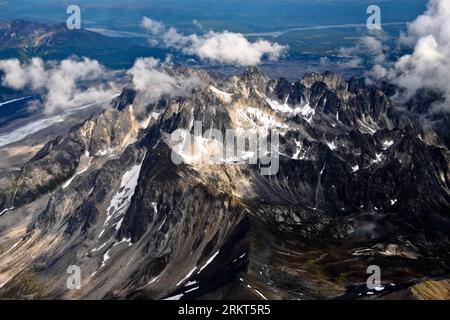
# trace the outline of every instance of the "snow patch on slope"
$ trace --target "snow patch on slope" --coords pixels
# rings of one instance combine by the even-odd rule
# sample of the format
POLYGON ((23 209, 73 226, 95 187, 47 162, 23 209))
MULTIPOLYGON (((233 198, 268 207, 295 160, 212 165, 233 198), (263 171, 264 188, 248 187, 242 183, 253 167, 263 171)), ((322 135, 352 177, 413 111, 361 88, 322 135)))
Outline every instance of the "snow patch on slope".
POLYGON ((216 257, 219 254, 220 250, 218 251, 211 257, 208 260, 199 270, 197 274, 201 273, 216 257))
POLYGON ((283 113, 287 115, 292 117, 297 115, 301 115, 309 124, 311 122, 315 114, 315 109, 311 108, 309 104, 308 103, 302 106, 300 106, 293 108, 286 103, 282 104, 279 102, 270 99, 266 99, 266 101, 272 109, 278 112, 283 113))
POLYGON ((337 149, 337 147, 334 141, 330 142, 327 142, 327 145, 332 151, 337 149))
POLYGON ((102 231, 99 236, 100 239, 106 229, 106 227, 112 218, 120 217, 125 214, 129 207, 131 203, 132 196, 133 196, 138 183, 138 179, 140 174, 145 155, 144 154, 144 158, 140 164, 134 166, 128 171, 123 174, 118 192, 114 195, 108 208, 107 209, 107 217, 102 231))
POLYGON ((215 87, 211 85, 210 84, 209 88, 219 99, 226 103, 230 103, 232 100, 232 94, 222 91, 215 87))
POLYGON ((197 269, 197 266, 195 267, 181 280, 175 285, 178 286, 183 283, 191 277, 197 269))
POLYGON ((383 150, 386 150, 393 145, 394 141, 392 140, 386 141, 388 140, 384 141, 383 140, 382 147, 383 145, 383 150))
POLYGON ((260 130, 267 131, 272 128, 281 128, 285 129, 289 127, 282 123, 272 115, 268 114, 257 108, 252 107, 248 107, 243 109, 239 109, 236 114, 240 119, 253 125, 254 128, 260 130))
POLYGON ((87 163, 84 165, 82 165, 78 167, 76 172, 70 179, 65 182, 62 186, 63 189, 67 188, 77 176, 82 174, 88 170, 90 166, 92 159, 90 156, 88 151, 85 151, 84 155, 81 157, 80 162, 82 164, 87 163))

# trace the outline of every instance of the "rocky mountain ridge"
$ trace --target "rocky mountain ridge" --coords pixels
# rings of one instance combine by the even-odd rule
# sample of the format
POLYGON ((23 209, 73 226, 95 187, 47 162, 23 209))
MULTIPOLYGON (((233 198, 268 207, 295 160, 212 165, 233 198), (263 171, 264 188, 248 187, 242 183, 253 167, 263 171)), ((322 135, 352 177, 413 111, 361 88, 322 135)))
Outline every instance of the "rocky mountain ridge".
MULTIPOLYGON (((139 93, 127 88, 112 104, 113 108, 93 116, 68 134, 50 142, 22 169, 0 179, 0 203, 0 296, 11 298, 52 298, 117 299, 121 298, 180 299, 309 299, 381 297, 429 278, 447 277, 449 269, 450 194, 449 151, 434 130, 423 128, 418 118, 397 107, 386 92, 356 79, 345 80, 334 74, 309 74, 293 84, 284 79, 271 80, 257 68, 250 68, 242 74, 228 77, 212 76, 201 70, 174 68, 167 72, 188 74, 200 79, 199 85, 184 96, 162 96, 156 103, 142 104, 139 93), (214 164, 190 162, 186 154, 180 154, 187 162, 176 166, 170 159, 175 149, 169 135, 180 127, 193 132, 194 121, 202 121, 205 129, 243 128, 260 132, 276 131, 280 134, 279 171, 273 176, 261 176, 258 164, 214 164), (69 290, 65 287, 68 265, 79 265, 83 275, 81 290, 69 290), (365 285, 368 265, 380 265, 383 286, 370 292, 365 285)), ((206 140, 202 151, 208 152, 214 141, 206 140)))

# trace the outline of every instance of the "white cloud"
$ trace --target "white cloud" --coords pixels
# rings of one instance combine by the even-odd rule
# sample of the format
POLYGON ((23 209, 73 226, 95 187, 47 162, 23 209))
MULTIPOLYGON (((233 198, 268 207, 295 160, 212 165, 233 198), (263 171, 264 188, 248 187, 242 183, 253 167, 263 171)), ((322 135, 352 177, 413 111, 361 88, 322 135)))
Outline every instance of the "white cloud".
POLYGON ((4 77, 2 83, 5 86, 18 90, 23 88, 26 86, 30 86, 34 89, 39 89, 45 81, 44 73, 45 74, 43 61, 38 58, 33 58, 29 64, 22 66, 18 59, 0 60, 0 70, 4 72, 4 77))
POLYGON ((370 63, 375 64, 380 64, 386 62, 386 57, 385 52, 387 51, 387 47, 383 45, 382 41, 377 37, 382 37, 384 36, 382 32, 378 32, 373 36, 365 36, 360 38, 357 43, 354 47, 346 48, 341 48, 339 51, 339 55, 342 60, 341 65, 345 67, 351 68, 355 68, 362 67, 364 62, 363 57, 366 57, 370 63))
POLYGON ((154 34, 158 34, 159 33, 164 29, 164 25, 160 22, 153 20, 147 17, 144 17, 141 22, 141 27, 149 31, 154 34))
POLYGON ((113 82, 107 81, 108 76, 108 72, 96 61, 85 58, 81 60, 67 59, 60 62, 46 65, 40 58, 33 58, 30 62, 22 63, 18 59, 0 60, 0 69, 4 74, 2 85, 18 90, 23 89, 27 87, 38 92, 43 96, 45 111, 48 115, 65 110, 100 101, 106 100, 116 94, 118 90, 113 82), (85 88, 80 84, 84 82, 90 82, 85 88))
POLYGON ((164 63, 157 59, 149 57, 150 58, 140 58, 136 60, 132 68, 127 72, 131 77, 133 89, 137 91, 141 99, 141 103, 146 104, 155 102, 163 95, 173 96, 188 95, 189 91, 198 85, 200 80, 194 75, 179 75, 167 72, 166 66, 170 65, 170 58, 164 63))
MULTIPOLYGON (((221 32, 217 32, 211 31, 202 35, 193 34, 187 35, 180 34, 177 29, 171 27, 168 29, 160 28, 160 40, 163 45, 167 47, 179 50, 185 54, 197 56, 202 61, 244 66, 254 66, 259 64, 265 59, 272 61, 276 61, 287 51, 287 47, 279 44, 260 39, 254 42, 251 42, 241 34, 227 31, 221 32)), ((152 21, 152 25, 154 21, 144 16, 142 24, 146 21, 152 21)), ((152 39, 153 43, 156 39, 152 39)))
MULTIPOLYGON (((408 25, 407 33, 401 35, 400 42, 413 47, 412 53, 400 57, 392 67, 380 65, 375 66, 371 73, 376 77, 384 78, 396 84, 405 90, 405 98, 410 98, 418 89, 433 89, 442 92, 446 100, 447 110, 450 110, 449 104, 450 102, 450 1, 446 0, 430 0, 426 12, 408 25)), ((442 110, 443 106, 436 106, 442 110)))
POLYGON ((361 43, 364 48, 367 48, 368 51, 373 58, 375 63, 383 63, 386 59, 385 52, 386 48, 385 48, 380 40, 374 37, 368 36, 361 38, 361 43))
MULTIPOLYGON (((45 63, 39 58, 33 58, 29 62, 21 63, 18 59, 0 60, 0 69, 3 73, 2 85, 18 90, 29 88, 42 96, 46 114, 55 114, 70 109, 102 101, 108 101, 120 92, 120 86, 113 79, 113 75, 97 61, 85 58, 80 60, 70 59, 63 60, 58 63, 45 63)), ((194 72, 183 72, 177 73, 173 71, 170 54, 164 62, 153 58, 140 58, 136 60, 133 66, 127 73, 130 77, 133 89, 138 92, 140 104, 145 105, 156 101, 162 96, 186 96, 201 82, 194 72)), ((36 109, 36 101, 29 106, 36 109)))
POLYGON ((211 61, 229 64, 242 65, 250 65, 252 66, 260 64, 265 55, 271 61, 277 61, 285 51, 285 47, 275 43, 271 43, 265 40, 261 40, 251 43, 241 34, 228 32, 226 31, 221 33, 209 32, 204 36, 193 41, 189 47, 184 49, 185 52, 199 56, 201 60, 211 61))

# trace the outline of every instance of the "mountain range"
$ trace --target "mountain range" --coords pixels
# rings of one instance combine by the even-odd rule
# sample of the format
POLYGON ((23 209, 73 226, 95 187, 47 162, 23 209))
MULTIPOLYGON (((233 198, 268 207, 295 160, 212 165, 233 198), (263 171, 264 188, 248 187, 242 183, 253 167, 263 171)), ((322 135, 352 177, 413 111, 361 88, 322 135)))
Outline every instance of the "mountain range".
MULTIPOLYGON (((145 102, 145 94, 126 87, 107 110, 97 113, 46 144, 23 167, 0 175, 0 298, 32 299, 333 299, 448 298, 450 253, 450 153, 443 134, 423 124, 419 113, 403 109, 392 99, 393 88, 386 85, 368 85, 364 80, 353 78, 346 80, 333 73, 307 74, 300 80, 272 79, 255 66, 240 74, 225 76, 172 65, 164 71, 174 77, 195 78, 197 85, 184 94, 163 95, 157 101, 145 102), (202 121, 204 129, 217 128, 225 135, 226 129, 243 129, 263 133, 274 131, 279 134, 279 171, 274 175, 262 176, 259 164, 225 162, 218 164, 190 162, 189 155, 178 149, 170 136, 179 128, 194 133, 194 121, 202 121), (81 289, 67 290, 67 269, 71 265, 79 266, 82 273, 81 289), (366 285, 368 267, 374 265, 381 269, 381 284, 371 290, 366 285), (174 152, 186 161, 177 165, 171 160, 174 152)), ((209 153, 214 141, 202 142, 202 152, 209 153)))

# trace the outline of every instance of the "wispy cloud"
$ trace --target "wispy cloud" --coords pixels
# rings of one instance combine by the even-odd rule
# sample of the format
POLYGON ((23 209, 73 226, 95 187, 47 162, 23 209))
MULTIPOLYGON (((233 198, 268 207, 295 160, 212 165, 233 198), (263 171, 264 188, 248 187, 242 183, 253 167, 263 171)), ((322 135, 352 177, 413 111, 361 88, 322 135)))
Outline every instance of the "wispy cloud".
POLYGON ((368 35, 360 38, 355 46, 351 47, 346 47, 340 48, 339 52, 339 56, 341 59, 341 66, 348 68, 356 68, 363 67, 366 60, 372 65, 379 64, 383 64, 387 61, 386 52, 390 49, 382 43, 384 36, 383 32, 377 31, 372 35, 368 35))
POLYGON ((166 67, 170 67, 170 61, 161 62, 160 60, 150 57, 146 58, 140 58, 136 60, 132 68, 127 72, 131 79, 134 90, 140 95, 142 103, 146 104, 157 101, 162 96, 183 96, 189 94, 190 90, 197 86, 200 81, 195 75, 182 75, 171 72, 169 73, 166 67))
POLYGON ((108 81, 109 75, 107 70, 95 60, 85 59, 67 59, 57 63, 51 63, 45 64, 43 60, 39 58, 34 58, 27 62, 21 63, 18 59, 0 60, 0 69, 4 74, 2 82, 4 86, 19 90, 27 87, 39 93, 43 96, 45 112, 48 114, 54 114, 63 111, 110 98, 119 90, 113 81, 108 81), (87 85, 81 85, 84 83, 90 83, 87 85))
POLYGON ((147 17, 144 17, 141 22, 141 27, 149 31, 154 34, 157 34, 163 31, 164 27, 163 23, 159 22, 160 21, 153 20, 147 17))

